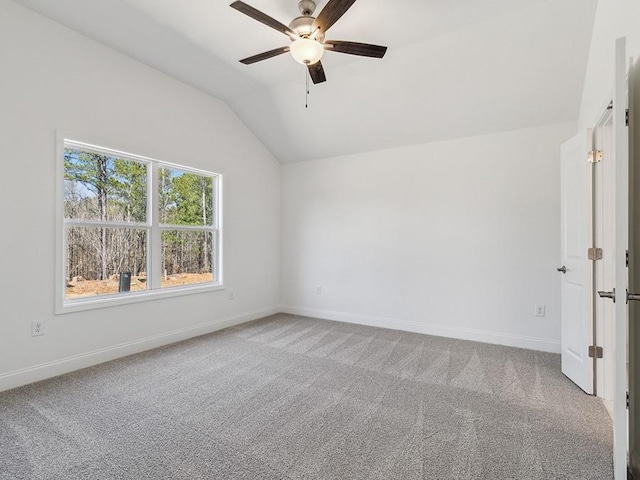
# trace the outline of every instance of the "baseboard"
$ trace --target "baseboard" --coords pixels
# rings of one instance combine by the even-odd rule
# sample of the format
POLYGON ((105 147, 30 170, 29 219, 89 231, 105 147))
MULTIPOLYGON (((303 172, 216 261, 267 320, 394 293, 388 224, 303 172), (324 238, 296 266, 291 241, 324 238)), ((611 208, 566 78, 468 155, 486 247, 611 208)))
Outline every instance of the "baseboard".
POLYGON ((613 401, 602 398, 600 398, 612 421, 613 421, 613 401))
POLYGON ((430 324, 384 317, 373 316, 301 307, 297 306, 282 306, 282 312, 292 314, 343 322, 426 334, 481 342, 555 353, 561 353, 560 341, 557 340, 494 332, 435 324, 430 324))
POLYGON ((22 369, 17 370, 0 375, 0 392, 38 381, 57 376, 119 358, 220 330, 229 327, 278 313, 282 310, 279 305, 268 308, 220 318, 193 326, 136 340, 89 352, 64 358, 22 369))
POLYGON ((560 353, 560 342, 555 340, 493 332, 434 324, 425 324, 411 321, 341 312, 292 306, 274 306, 268 308, 220 318, 194 326, 144 338, 89 352, 60 359, 26 368, 13 371, 0 375, 0 392, 102 363, 108 361, 202 335, 278 313, 286 313, 349 323, 462 339, 556 353, 560 353))

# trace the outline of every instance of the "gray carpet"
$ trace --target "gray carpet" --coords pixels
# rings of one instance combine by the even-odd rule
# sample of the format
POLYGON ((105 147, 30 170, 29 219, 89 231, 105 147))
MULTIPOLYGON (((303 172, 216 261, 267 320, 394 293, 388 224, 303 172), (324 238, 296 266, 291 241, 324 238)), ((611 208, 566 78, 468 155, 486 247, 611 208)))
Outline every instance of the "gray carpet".
POLYGON ((115 361, 0 394, 0 479, 487 479, 612 479, 612 441, 610 420, 599 399, 585 395, 561 374, 559 355, 278 314, 262 320, 115 361))

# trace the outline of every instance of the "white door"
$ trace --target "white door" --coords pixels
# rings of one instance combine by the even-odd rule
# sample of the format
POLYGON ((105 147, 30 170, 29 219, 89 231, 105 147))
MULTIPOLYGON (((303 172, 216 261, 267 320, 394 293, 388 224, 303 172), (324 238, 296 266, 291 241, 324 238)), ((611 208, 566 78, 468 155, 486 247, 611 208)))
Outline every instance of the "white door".
POLYGON ((593 373, 594 361, 587 355, 593 332, 592 313, 592 262, 588 260, 588 250, 591 239, 591 166, 587 158, 588 150, 587 133, 576 136, 561 146, 561 260, 562 264, 559 269, 561 277, 561 352, 562 372, 588 394, 593 393, 593 373))
MULTIPOLYGON (((640 292, 640 124, 640 60, 630 65, 628 86, 629 118, 628 136, 629 140, 629 260, 628 276, 629 290, 636 294, 640 292)), ((629 449, 629 467, 634 478, 640 479, 640 400, 640 335, 640 302, 630 300, 628 314, 628 389, 630 396, 628 415, 629 435, 628 445, 629 449)), ((630 298, 637 301, 640 297, 635 296, 630 298)))
POLYGON ((627 480, 627 453, 628 449, 626 395, 628 386, 627 369, 627 336, 628 314, 627 304, 628 270, 626 264, 626 253, 628 248, 629 230, 629 144, 626 123, 627 98, 628 100, 626 43, 623 37, 616 42, 613 109, 614 117, 613 121, 615 152, 615 231, 616 235, 615 262, 615 313, 614 317, 615 329, 615 383, 613 411, 614 443, 614 471, 616 480, 627 480))

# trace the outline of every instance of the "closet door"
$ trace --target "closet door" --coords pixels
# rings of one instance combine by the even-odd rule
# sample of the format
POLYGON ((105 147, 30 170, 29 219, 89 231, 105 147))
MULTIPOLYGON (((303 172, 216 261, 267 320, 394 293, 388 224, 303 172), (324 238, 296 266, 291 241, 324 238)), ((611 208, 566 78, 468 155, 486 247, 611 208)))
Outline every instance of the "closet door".
POLYGON ((557 268, 561 277, 561 352, 562 372, 588 394, 593 394, 593 372, 594 362, 588 355, 593 333, 592 314, 592 276, 591 263, 588 258, 591 236, 592 203, 591 198, 591 165, 588 161, 588 147, 586 134, 581 134, 564 143, 561 148, 561 265, 557 268))

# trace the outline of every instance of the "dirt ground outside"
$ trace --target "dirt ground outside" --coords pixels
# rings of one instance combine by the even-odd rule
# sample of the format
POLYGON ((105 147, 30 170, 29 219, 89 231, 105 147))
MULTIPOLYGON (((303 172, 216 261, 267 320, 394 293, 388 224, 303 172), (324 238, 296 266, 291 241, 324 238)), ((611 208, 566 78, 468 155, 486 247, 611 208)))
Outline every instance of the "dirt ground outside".
MULTIPOLYGON (((101 280, 95 280, 73 279, 75 280, 67 283, 65 298, 70 299, 90 296, 103 295, 118 293, 119 287, 119 283, 118 279, 101 280)), ((195 284, 209 282, 213 280, 212 273, 185 273, 183 274, 176 274, 161 278, 161 284, 163 288, 195 284)), ((146 277, 142 276, 132 276, 130 292, 143 291, 147 289, 146 277)))

